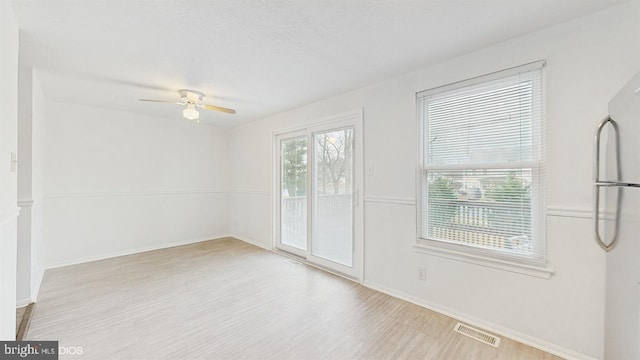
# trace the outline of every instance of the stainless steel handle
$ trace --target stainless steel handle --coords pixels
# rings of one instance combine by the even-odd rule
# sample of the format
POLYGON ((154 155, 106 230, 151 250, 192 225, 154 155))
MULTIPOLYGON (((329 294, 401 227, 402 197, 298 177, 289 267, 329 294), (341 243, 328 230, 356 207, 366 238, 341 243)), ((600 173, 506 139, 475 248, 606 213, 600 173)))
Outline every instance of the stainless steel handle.
POLYGON ((617 226, 618 220, 617 213, 615 219, 616 225, 614 228, 614 234, 610 243, 608 244, 605 243, 600 236, 599 229, 599 192, 600 186, 594 184, 594 202, 593 219, 595 239, 598 245, 606 252, 611 251, 615 245, 617 238, 617 226))
POLYGON ((602 239, 600 235, 599 222, 600 187, 616 187, 630 185, 635 185, 628 183, 621 183, 617 181, 602 181, 599 179, 600 173, 600 139, 602 130, 607 124, 611 124, 615 132, 616 150, 615 158, 616 157, 617 174, 618 180, 621 176, 619 153, 619 132, 617 123, 608 115, 599 123, 594 136, 594 162, 593 177, 594 181, 593 210, 593 219, 595 239, 598 245, 606 252, 611 251, 615 245, 617 239, 618 233, 619 218, 618 214, 620 206, 620 201, 617 202, 618 206, 616 207, 614 232, 611 241, 607 245, 602 239))
POLYGON ((640 184, 636 183, 631 183, 612 181, 599 181, 594 184, 603 187, 628 187, 639 188, 640 184))

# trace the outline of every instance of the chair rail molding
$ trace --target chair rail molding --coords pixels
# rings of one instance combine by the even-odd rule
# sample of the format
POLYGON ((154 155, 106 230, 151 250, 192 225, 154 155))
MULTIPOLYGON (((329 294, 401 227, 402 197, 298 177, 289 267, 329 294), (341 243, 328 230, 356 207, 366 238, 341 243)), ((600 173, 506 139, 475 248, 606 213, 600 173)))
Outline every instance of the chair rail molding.
POLYGON ((20 207, 16 207, 14 212, 5 213, 0 216, 0 227, 1 227, 12 221, 18 217, 20 213, 20 207))
POLYGON ((27 207, 31 207, 33 205, 34 201, 33 199, 19 199, 17 202, 18 207, 23 208, 27 207))

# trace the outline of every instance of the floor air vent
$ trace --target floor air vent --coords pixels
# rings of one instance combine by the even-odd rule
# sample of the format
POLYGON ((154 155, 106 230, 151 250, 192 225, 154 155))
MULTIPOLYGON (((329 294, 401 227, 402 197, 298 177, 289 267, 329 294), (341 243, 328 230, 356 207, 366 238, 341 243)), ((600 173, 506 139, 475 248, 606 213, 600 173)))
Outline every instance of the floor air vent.
POLYGON ((498 347, 500 343, 500 338, 493 335, 480 330, 474 328, 462 323, 458 322, 453 330, 461 334, 477 340, 489 345, 496 347, 498 347))

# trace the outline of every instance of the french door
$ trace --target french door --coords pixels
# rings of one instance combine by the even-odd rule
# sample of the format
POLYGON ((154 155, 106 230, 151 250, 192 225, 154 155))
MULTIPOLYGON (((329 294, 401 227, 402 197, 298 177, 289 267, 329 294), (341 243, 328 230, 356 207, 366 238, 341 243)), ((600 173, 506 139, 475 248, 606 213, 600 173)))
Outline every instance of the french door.
POLYGON ((295 131, 279 134, 275 136, 277 181, 276 198, 276 248, 303 257, 308 261, 361 280, 362 268, 362 207, 359 203, 359 195, 362 185, 361 163, 362 155, 361 130, 361 112, 354 112, 333 121, 295 131))

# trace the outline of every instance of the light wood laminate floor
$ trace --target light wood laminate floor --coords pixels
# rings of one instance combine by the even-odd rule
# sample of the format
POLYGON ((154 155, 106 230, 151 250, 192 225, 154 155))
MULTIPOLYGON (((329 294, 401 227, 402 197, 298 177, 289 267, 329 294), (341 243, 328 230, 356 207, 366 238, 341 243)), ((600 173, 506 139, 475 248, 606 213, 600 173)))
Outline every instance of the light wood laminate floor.
POLYGON ((235 239, 221 239, 50 270, 46 272, 27 338, 35 340, 59 340, 61 346, 82 348, 83 356, 60 356, 61 359, 558 359, 552 355, 504 338, 498 349, 451 331, 457 320, 364 287, 356 283, 305 265, 292 265, 281 256, 235 239))
POLYGON ((27 308, 26 306, 21 306, 23 307, 18 307, 16 310, 16 334, 18 333, 22 320, 27 308))

